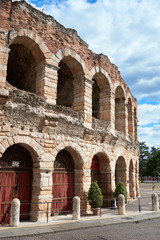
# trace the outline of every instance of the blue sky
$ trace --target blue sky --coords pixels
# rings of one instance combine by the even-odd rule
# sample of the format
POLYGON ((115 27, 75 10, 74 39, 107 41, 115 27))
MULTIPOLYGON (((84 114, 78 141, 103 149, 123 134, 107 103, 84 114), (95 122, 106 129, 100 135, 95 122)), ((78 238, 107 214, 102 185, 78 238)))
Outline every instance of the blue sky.
POLYGON ((43 9, 46 14, 52 15, 55 19, 66 27, 76 29, 80 37, 88 43, 90 49, 97 53, 103 53, 108 56, 113 63, 117 65, 123 78, 129 87, 135 98, 137 98, 138 105, 139 125, 139 140, 144 141, 150 146, 160 147, 160 1, 158 0, 84 0, 27 0, 27 2, 38 8, 43 9))

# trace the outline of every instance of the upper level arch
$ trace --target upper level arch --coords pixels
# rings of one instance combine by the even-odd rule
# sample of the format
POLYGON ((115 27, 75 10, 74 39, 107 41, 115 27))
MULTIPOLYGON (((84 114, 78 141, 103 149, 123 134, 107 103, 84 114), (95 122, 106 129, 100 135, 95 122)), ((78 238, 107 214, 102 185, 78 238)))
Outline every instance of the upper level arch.
POLYGON ((126 133, 126 121, 125 104, 125 97, 123 89, 120 85, 118 86, 117 87, 115 91, 115 129, 124 133, 126 133))
POLYGON ((56 100, 57 105, 61 105, 72 108, 73 110, 81 112, 84 112, 84 106, 83 102, 84 98, 84 65, 82 59, 76 53, 72 51, 72 55, 71 56, 71 51, 67 50, 65 51, 58 51, 57 56, 59 56, 59 65, 58 63, 59 68, 58 73, 57 94, 57 102, 56 100))
POLYGON ((43 84, 45 73, 45 56, 49 51, 42 39, 35 34, 31 31, 20 28, 18 29, 14 29, 8 32, 9 44, 10 49, 7 67, 7 76, 6 81, 12 85, 12 86, 17 88, 23 90, 35 93, 39 95, 43 95, 43 88, 44 88, 43 84))
POLYGON ((110 79, 108 74, 103 68, 96 66, 91 70, 90 74, 92 77, 93 84, 92 87, 92 116, 101 120, 110 121, 111 117, 110 115, 111 109, 110 100, 111 102, 111 86, 110 79))
POLYGON ((132 108, 132 103, 131 98, 128 98, 127 108, 128 110, 128 134, 133 137, 133 115, 132 110, 133 106, 132 108))

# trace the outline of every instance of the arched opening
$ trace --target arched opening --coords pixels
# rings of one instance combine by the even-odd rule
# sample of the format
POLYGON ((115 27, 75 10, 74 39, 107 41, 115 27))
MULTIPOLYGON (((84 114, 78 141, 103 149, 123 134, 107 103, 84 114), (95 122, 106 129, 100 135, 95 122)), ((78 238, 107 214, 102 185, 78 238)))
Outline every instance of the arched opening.
POLYGON ((43 87, 42 83, 44 76, 44 56, 38 45, 31 39, 27 37, 17 37, 12 43, 10 46, 10 50, 7 68, 7 82, 13 86, 21 90, 23 90, 41 95, 43 94, 43 87))
POLYGON ((132 105, 130 97, 128 100, 128 134, 133 137, 133 125, 132 110, 132 105))
POLYGON ((125 99, 123 90, 119 85, 116 89, 115 94, 115 129, 124 133, 126 133, 125 115, 125 99))
POLYGON ((52 176, 52 193, 53 197, 52 206, 52 214, 59 214, 66 213, 72 210, 72 202, 74 195, 74 171, 75 167, 73 159, 71 155, 68 151, 64 149, 59 152, 56 157, 54 165, 54 170, 52 176))
POLYGON ((59 65, 58 76, 57 95, 57 105, 61 105, 67 107, 69 107, 76 111, 83 112, 84 108, 83 100, 80 98, 84 97, 84 88, 83 83, 84 79, 84 75, 82 67, 78 62, 77 60, 70 56, 66 57, 65 57, 60 61, 59 65))
POLYGON ((92 90, 93 88, 92 93, 92 117, 94 117, 98 119, 99 119, 99 115, 100 107, 99 103, 100 93, 100 89, 95 79, 93 79, 93 83, 94 81, 93 85, 92 90))
POLYGON ((101 189, 103 196, 103 206, 106 207, 110 206, 112 197, 111 180, 111 174, 110 163, 108 157, 103 153, 98 153, 93 157, 91 167, 91 181, 97 181, 98 184, 101 189))
POLYGON ((137 140, 137 112, 135 107, 134 110, 134 140, 137 140))
POLYGON ((96 181, 98 184, 99 186, 99 176, 100 178, 99 174, 100 176, 99 165, 99 160, 97 156, 98 155, 94 155, 93 160, 92 158, 91 171, 91 182, 96 181))
POLYGON ((9 209, 9 205, 14 197, 16 197, 20 200, 21 204, 20 215, 20 219, 28 219, 30 216, 30 204, 31 200, 32 178, 32 158, 29 151, 24 147, 20 145, 16 144, 14 144, 5 151, 0 161, 0 203, 4 203, 0 205, 0 219, 1 221, 4 215, 9 209))
POLYGON ((129 167, 129 187, 130 197, 133 198, 134 196, 134 171, 133 162, 131 159, 129 167))
POLYGON ((96 73, 94 76, 93 80, 92 93, 92 117, 102 120, 106 121, 110 121, 110 88, 108 80, 102 73, 96 73))
POLYGON ((127 183, 126 179, 127 175, 126 177, 126 170, 127 172, 125 160, 123 157, 119 157, 116 163, 115 172, 115 185, 116 183, 116 186, 119 181, 124 183, 125 184, 125 188, 127 183))
POLYGON ((139 177, 138 170, 138 165, 136 161, 135 173, 135 177, 136 187, 136 197, 140 196, 139 195, 139 191, 138 182, 138 175, 139 177))

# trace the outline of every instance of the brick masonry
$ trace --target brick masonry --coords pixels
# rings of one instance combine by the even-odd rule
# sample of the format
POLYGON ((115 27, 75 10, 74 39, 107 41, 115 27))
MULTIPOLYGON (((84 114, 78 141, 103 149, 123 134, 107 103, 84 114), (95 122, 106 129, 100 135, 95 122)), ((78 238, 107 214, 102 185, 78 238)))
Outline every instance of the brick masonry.
POLYGON ((12 2, 11 0, 2 0, 0 4, 0 121, 0 151, 1 157, 9 147, 15 144, 24 146, 31 153, 33 164, 32 201, 38 203, 30 208, 32 219, 36 221, 44 217, 42 213, 46 209, 46 205, 38 204, 52 200, 52 174, 56 157, 59 152, 64 149, 70 153, 74 161, 75 167, 74 194, 85 200, 91 181, 91 170, 92 158, 96 153, 100 164, 101 185, 105 198, 112 199, 112 194, 115 188, 115 181, 121 180, 125 183, 128 197, 135 198, 139 196, 138 174, 139 158, 139 151, 137 137, 137 103, 115 65, 111 63, 107 56, 93 53, 88 46, 77 34, 75 30, 65 28, 52 17, 44 14, 23 1, 12 2), (18 51, 17 60, 27 51, 33 58, 34 71, 27 70, 27 64, 15 60, 20 65, 19 70, 24 69, 26 75, 22 78, 15 75, 14 84, 11 83, 16 68, 11 57, 14 47, 16 55, 18 51), (96 81, 98 90, 94 96, 93 87, 96 81), (93 94, 98 105, 93 108, 93 94), (70 76, 72 76, 72 81, 68 87, 70 76), (93 110, 96 110, 96 117, 93 117, 93 110), (31 84, 35 84, 35 88, 29 88, 31 84), (62 104, 62 105, 57 105, 57 98, 62 104), (23 90, 24 80, 27 88, 23 90), (68 93, 72 87, 72 92, 68 93))

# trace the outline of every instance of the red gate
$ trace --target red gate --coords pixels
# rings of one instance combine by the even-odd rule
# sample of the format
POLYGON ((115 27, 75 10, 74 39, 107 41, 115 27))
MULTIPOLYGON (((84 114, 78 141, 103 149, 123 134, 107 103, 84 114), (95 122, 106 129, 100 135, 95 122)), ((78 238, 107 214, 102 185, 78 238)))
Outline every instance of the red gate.
POLYGON ((20 214, 20 218, 22 219, 29 218, 30 206, 29 204, 30 200, 30 177, 31 173, 27 172, 2 172, 1 170, 0 175, 0 223, 5 215, 6 215, 5 219, 5 223, 9 223, 9 207, 13 197, 17 197, 20 201, 21 203, 20 214))
POLYGON ((59 172, 57 171, 53 173, 52 178, 53 183, 52 190, 53 197, 52 206, 52 214, 59 213, 57 214, 67 213, 71 211, 72 209, 72 202, 74 195, 74 173, 72 172, 65 172, 61 171, 59 172))
POLYGON ((0 167, 1 165, 0 172, 0 222, 5 219, 5 215, 12 200, 15 197, 19 198, 20 202, 21 202, 20 213, 20 219, 29 218, 30 208, 30 196, 32 169, 32 158, 30 154, 27 149, 20 145, 14 144, 7 149, 2 156, 0 160, 0 167))

